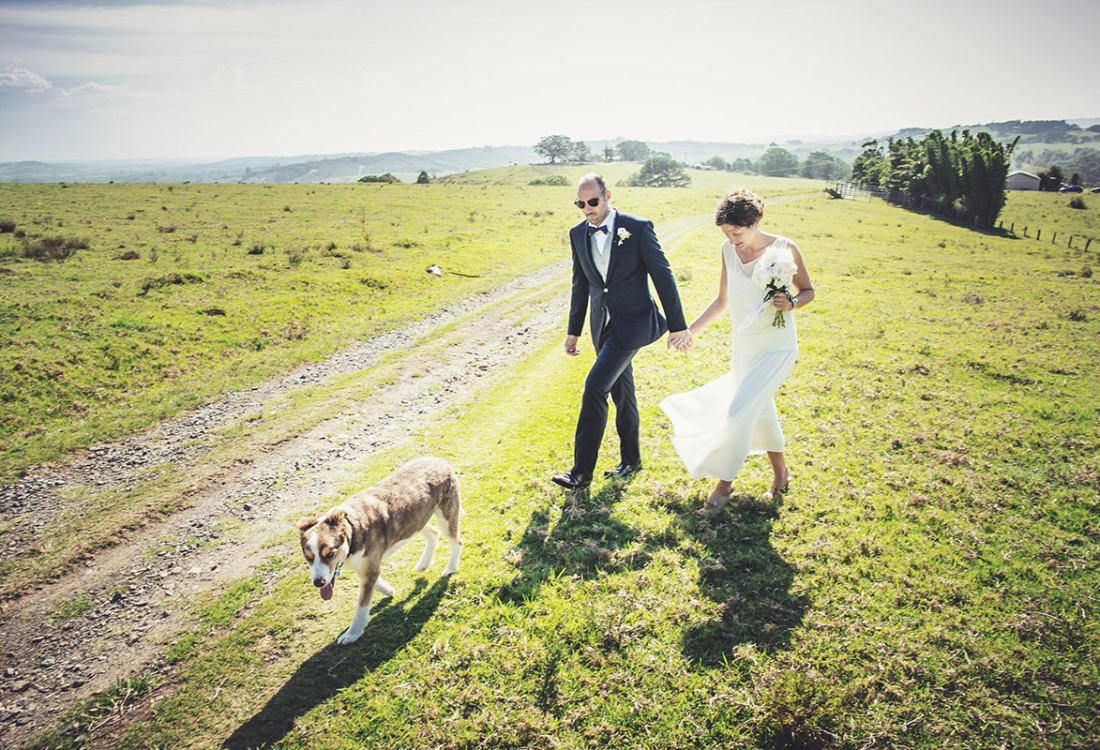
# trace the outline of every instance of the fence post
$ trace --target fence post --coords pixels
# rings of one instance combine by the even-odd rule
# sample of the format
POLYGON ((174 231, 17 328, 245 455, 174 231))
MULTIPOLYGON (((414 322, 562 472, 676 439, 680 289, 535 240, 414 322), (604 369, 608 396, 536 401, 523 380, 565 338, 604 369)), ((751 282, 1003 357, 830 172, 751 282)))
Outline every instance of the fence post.
POLYGON ((1092 238, 1089 238, 1086 243, 1084 250, 1087 252, 1091 244, 1092 238))
POLYGON ((1069 238, 1067 245, 1068 248, 1072 249, 1072 244, 1074 237, 1072 234, 1069 238))
POLYGON ((1055 244, 1056 242, 1057 235, 1057 231, 1056 231, 1053 233, 1052 244, 1055 244))
POLYGON ((1037 241, 1040 240, 1041 240, 1041 228, 1039 229, 1037 229, 1037 233, 1036 237, 1037 241))
POLYGON ((1010 233, 1015 234, 1014 229, 1014 222, 1011 223, 1010 233))
POLYGON ((1024 230, 1024 236, 1027 237, 1028 237, 1028 226, 1025 225, 1024 230))

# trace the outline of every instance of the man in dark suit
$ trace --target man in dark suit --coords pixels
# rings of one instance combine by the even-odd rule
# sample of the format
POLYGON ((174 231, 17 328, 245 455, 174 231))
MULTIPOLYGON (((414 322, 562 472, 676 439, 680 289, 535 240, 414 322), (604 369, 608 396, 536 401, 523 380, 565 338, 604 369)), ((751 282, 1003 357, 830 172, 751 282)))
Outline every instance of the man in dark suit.
POLYGON ((616 427, 620 441, 620 465, 603 473, 607 476, 626 476, 640 470, 639 421, 631 360, 642 347, 657 341, 669 330, 669 347, 685 351, 691 348, 692 336, 687 328, 672 271, 662 251, 650 221, 618 212, 610 204, 610 191, 601 175, 589 174, 579 180, 576 203, 587 219, 570 230, 573 264, 572 291, 565 350, 568 355, 579 355, 577 347, 587 311, 590 307, 590 331, 598 355, 586 379, 576 430, 573 467, 569 472, 552 477, 554 482, 568 489, 580 489, 591 483, 608 417, 607 397, 609 393, 616 406, 616 427), (663 317, 650 295, 647 278, 652 280, 664 312, 663 317))

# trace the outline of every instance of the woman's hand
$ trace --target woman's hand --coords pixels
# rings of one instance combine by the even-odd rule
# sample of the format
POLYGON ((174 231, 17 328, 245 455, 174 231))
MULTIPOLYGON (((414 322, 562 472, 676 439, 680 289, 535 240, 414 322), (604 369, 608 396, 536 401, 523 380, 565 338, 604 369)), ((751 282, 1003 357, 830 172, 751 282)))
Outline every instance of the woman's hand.
POLYGON ((796 295, 789 292, 783 292, 775 295, 772 299, 772 306, 778 310, 785 311, 791 311, 795 307, 793 299, 796 295))

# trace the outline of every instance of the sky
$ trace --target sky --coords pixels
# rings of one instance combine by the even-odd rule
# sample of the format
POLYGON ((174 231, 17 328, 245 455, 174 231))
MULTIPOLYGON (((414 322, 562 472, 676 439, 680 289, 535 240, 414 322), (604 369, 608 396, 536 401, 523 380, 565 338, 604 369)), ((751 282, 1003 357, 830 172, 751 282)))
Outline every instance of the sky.
POLYGON ((909 127, 941 128, 1015 119, 1100 118, 1100 89, 1092 72, 1100 0, 578 0, 182 0, 0 1, 0 161, 186 159, 436 150, 486 146, 532 145, 545 135, 561 134, 577 140, 698 141, 752 143, 859 138, 909 127))

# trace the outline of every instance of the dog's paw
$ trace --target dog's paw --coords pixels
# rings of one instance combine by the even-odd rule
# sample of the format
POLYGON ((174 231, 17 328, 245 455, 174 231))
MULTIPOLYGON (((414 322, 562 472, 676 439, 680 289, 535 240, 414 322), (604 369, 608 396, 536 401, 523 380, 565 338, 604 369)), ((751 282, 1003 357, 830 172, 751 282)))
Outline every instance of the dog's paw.
POLYGON ((382 579, 378 579, 375 586, 375 590, 385 596, 392 597, 395 595, 396 591, 395 587, 382 579))
POLYGON ((424 562, 422 561, 417 563, 414 567, 414 572, 425 572, 430 566, 430 562, 424 562))
POLYGON ((452 566, 449 565, 443 570, 442 575, 444 576, 448 576, 458 572, 458 565, 452 566))
POLYGON ((362 633, 362 628, 354 632, 352 628, 350 628, 343 632, 337 639, 337 643, 340 645, 349 645, 358 640, 362 633))

